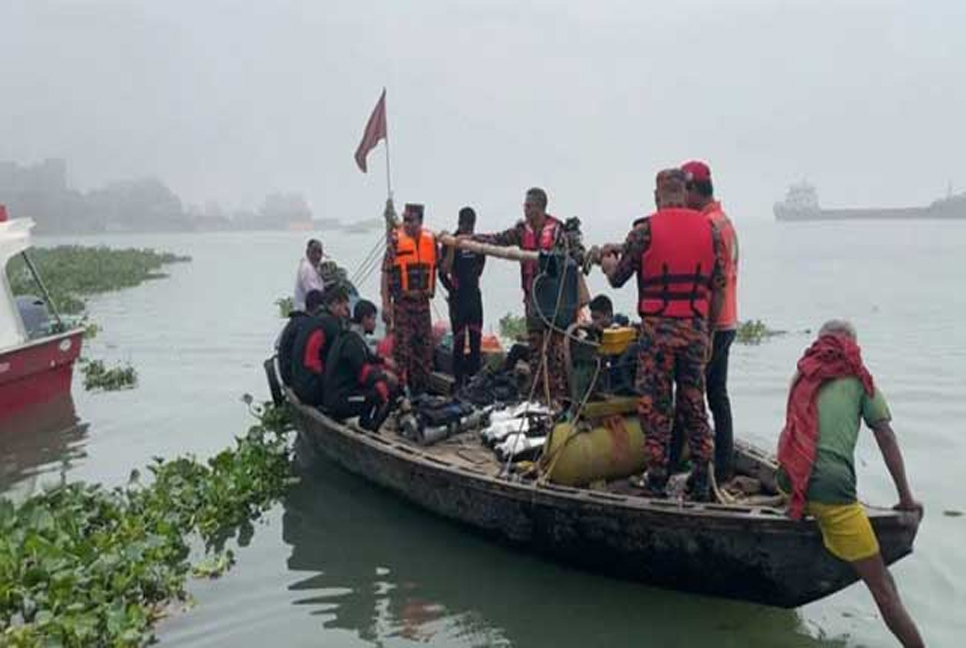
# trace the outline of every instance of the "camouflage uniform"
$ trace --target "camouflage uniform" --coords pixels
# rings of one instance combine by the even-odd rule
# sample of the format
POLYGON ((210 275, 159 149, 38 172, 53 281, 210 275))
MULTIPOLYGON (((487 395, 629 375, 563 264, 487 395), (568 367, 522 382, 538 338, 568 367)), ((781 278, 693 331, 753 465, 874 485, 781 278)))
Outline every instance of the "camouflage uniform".
MULTIPOLYGON (((539 400, 547 391, 543 380, 545 373, 549 380, 549 391, 551 399, 559 403, 569 398, 564 351, 565 336, 561 332, 550 330, 533 310, 531 306, 531 286, 523 286, 525 311, 527 321, 528 345, 530 350, 529 363, 531 378, 536 384, 534 395, 539 400), (546 353, 542 352, 546 342, 546 353), (546 363, 541 361, 545 355, 546 363), (549 334, 549 341, 545 340, 549 334)), ((525 229, 525 222, 521 220, 513 228, 494 234, 476 235, 475 239, 496 245, 522 247, 525 229)))
MULTIPOLYGON (((432 326, 430 298, 429 294, 402 295, 400 287, 390 280, 390 292, 392 299, 393 358, 400 373, 399 378, 415 394, 424 392, 428 387, 429 376, 432 371, 432 326)), ((383 262, 383 272, 391 276, 396 257, 396 239, 394 231, 390 236, 383 262)))
MULTIPOLYGON (((705 406, 705 369, 709 340, 706 318, 678 318, 650 316, 642 318, 636 384, 639 395, 638 413, 646 433, 645 443, 648 468, 666 472, 673 424, 677 410, 686 433, 693 462, 704 467, 712 458, 714 446, 705 406)), ((648 218, 636 223, 623 245, 618 266, 611 280, 612 286, 619 287, 639 270, 643 254, 650 247, 651 233, 648 218)), ((725 279, 722 270, 722 248, 720 236, 715 228, 713 234, 715 264, 712 280, 716 290, 723 288, 725 279)))
POLYGON ((394 333, 393 354, 396 363, 403 375, 403 379, 413 393, 421 393, 427 390, 429 376, 432 371, 432 327, 429 298, 423 297, 394 297, 393 302, 393 329, 394 333))

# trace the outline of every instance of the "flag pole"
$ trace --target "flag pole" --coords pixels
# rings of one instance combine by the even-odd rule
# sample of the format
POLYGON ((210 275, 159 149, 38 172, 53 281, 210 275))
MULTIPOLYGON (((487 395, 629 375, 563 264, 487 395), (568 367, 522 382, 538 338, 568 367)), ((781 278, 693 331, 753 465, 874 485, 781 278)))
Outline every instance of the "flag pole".
MULTIPOLYGON (((387 187, 387 199, 392 200, 391 176, 390 165, 390 148, 388 130, 388 113, 384 102, 384 109, 386 113, 385 117, 386 121, 386 134, 385 138, 386 148, 386 165, 387 187)), ((384 87, 383 94, 385 97, 386 90, 384 87)))

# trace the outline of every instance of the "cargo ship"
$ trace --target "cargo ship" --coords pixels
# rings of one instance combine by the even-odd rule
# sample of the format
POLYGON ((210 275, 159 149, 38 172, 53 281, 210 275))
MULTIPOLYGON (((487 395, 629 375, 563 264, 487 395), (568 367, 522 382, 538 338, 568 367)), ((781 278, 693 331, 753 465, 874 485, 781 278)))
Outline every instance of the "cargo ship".
POLYGON ((784 200, 774 205, 774 214, 777 221, 828 221, 851 220, 943 220, 966 219, 966 192, 954 194, 950 191, 945 198, 939 199, 927 206, 915 207, 849 208, 825 209, 820 206, 817 192, 814 186, 806 182, 800 182, 790 187, 784 200))

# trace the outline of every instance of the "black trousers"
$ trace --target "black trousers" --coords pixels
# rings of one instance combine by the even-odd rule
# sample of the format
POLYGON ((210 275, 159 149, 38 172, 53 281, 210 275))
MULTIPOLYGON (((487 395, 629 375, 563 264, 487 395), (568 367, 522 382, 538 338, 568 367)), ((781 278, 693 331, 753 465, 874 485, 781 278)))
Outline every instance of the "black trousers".
POLYGON ((340 398, 334 400, 326 410, 329 415, 338 420, 343 421, 350 418, 359 417, 359 425, 368 430, 376 430, 385 420, 392 408, 390 403, 384 403, 381 396, 376 389, 372 389, 350 393, 340 398))
MULTIPOLYGON (((714 453, 715 475, 718 482, 724 482, 733 476, 733 456, 734 452, 733 431, 733 424, 730 401, 727 389, 727 380, 730 349, 736 335, 736 330, 714 331, 712 356, 706 367, 706 398, 714 421, 714 453)), ((687 437, 680 421, 676 419, 673 430, 670 461, 672 466, 679 463, 685 440, 687 437)))
POLYGON ((462 386, 467 378, 473 376, 479 371, 481 362, 481 345, 483 314, 481 293, 477 292, 466 294, 457 293, 450 301, 450 316, 453 335, 453 370, 457 388, 462 386), (469 353, 466 352, 466 346, 467 336, 469 340, 469 353))

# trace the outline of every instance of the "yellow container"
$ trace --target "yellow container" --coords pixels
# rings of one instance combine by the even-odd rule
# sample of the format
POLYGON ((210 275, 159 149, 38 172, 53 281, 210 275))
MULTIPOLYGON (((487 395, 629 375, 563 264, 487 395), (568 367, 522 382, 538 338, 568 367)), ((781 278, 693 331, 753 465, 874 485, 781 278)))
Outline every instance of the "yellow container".
POLYGON ((551 482, 564 485, 583 486, 599 480, 619 479, 643 471, 645 464, 644 435, 638 417, 614 415, 591 421, 584 421, 577 424, 562 423, 555 426, 543 454, 543 468, 551 482))
POLYGON ((637 330, 631 327, 621 327, 619 328, 610 328, 602 330, 602 336, 601 343, 598 349, 598 353, 602 355, 618 355, 623 353, 637 337, 637 330))

